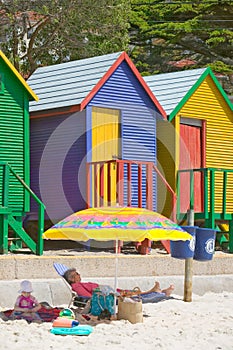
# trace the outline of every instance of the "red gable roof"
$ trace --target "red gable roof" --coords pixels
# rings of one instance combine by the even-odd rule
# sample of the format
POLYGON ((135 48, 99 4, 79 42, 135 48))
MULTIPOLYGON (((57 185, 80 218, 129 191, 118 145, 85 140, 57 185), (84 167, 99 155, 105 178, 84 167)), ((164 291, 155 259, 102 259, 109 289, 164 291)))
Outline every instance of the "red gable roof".
POLYGON ((90 101, 109 78, 121 63, 125 60, 142 86, 160 113, 164 118, 165 119, 167 118, 166 113, 144 80, 134 64, 126 52, 123 52, 111 67, 100 80, 92 90, 85 98, 81 103, 80 106, 80 110, 83 110, 90 101))

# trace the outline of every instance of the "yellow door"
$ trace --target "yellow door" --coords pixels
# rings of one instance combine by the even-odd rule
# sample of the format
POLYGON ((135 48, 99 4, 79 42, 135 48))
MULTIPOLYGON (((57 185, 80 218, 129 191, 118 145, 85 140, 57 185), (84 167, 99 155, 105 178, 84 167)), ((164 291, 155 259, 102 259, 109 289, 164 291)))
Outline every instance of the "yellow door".
MULTIPOLYGON (((120 111, 118 110, 106 108, 92 107, 92 162, 105 162, 111 160, 121 158, 120 123, 120 111)), ((116 191, 117 187, 116 186, 117 177, 115 164, 113 161, 108 168, 108 163, 103 164, 102 170, 98 163, 96 173, 92 180, 92 198, 96 198, 95 204, 98 206, 101 205, 109 205, 107 204, 115 205, 117 198, 116 191), (103 186, 100 186, 100 175, 103 179, 103 186)))

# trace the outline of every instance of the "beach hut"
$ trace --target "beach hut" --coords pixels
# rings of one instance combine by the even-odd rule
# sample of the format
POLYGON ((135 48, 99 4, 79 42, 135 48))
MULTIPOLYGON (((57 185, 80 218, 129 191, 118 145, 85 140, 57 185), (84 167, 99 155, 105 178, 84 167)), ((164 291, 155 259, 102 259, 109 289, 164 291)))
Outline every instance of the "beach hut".
POLYGON ((40 226, 38 235, 41 237, 43 230, 43 205, 39 200, 32 192, 29 187, 30 183, 29 146, 29 101, 36 101, 39 99, 22 77, 10 62, 1 50, 0 52, 0 254, 7 253, 8 249, 13 250, 22 247, 22 241, 35 253, 41 254, 43 250, 41 238, 38 239, 38 244, 33 241, 23 228, 23 220, 26 213, 30 211, 30 195, 35 200, 41 211, 39 217, 40 226), (9 236, 9 227, 11 230, 11 236, 9 236))
MULTIPOLYGON (((178 200, 178 207, 177 216, 179 220, 187 219, 187 213, 190 209, 194 211, 196 221, 201 219, 206 227, 214 228, 216 224, 224 222, 229 224, 232 231, 233 221, 233 111, 233 106, 210 68, 203 68, 149 76, 144 78, 166 112, 170 124, 157 124, 158 152, 158 161, 162 171, 172 187, 177 190, 178 200)), ((163 199, 165 203, 163 209, 167 216, 171 207, 168 199, 163 199)))
POLYGON ((121 52, 38 68, 27 81, 40 98, 38 103, 30 102, 31 134, 31 181, 33 189, 46 205, 47 216, 53 223, 76 211, 89 207, 116 205, 142 207, 157 210, 157 154, 156 143, 157 121, 165 119, 165 112, 125 52, 121 52))

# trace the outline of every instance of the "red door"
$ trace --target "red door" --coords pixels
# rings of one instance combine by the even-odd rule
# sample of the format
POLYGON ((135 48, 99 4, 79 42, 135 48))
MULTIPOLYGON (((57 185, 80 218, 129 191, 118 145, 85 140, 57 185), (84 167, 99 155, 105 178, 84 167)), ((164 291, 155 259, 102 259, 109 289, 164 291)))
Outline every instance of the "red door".
MULTIPOLYGON (((202 158, 203 150, 202 139, 203 141, 202 132, 202 127, 200 126, 184 124, 182 123, 180 126, 180 160, 179 169, 194 169, 203 167, 204 163, 202 158)), ((186 213, 189 208, 190 198, 190 177, 188 173, 183 173, 185 174, 181 174, 180 181, 180 212, 186 213)), ((194 172, 194 212, 203 212, 203 198, 202 175, 200 172, 194 172)))

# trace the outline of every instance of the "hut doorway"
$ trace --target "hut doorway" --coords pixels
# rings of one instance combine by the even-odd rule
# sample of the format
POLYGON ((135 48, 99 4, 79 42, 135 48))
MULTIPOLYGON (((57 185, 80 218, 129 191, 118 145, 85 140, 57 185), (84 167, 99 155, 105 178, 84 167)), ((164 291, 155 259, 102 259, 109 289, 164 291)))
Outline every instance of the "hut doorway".
POLYGON ((96 174, 97 178, 92 180, 96 183, 91 188, 99 194, 101 203, 103 205, 109 205, 107 204, 115 205, 117 202, 117 193, 116 189, 117 183, 117 172, 116 165, 113 161, 110 165, 110 170, 106 162, 115 159, 121 159, 121 141, 120 118, 120 111, 116 109, 93 107, 92 110, 92 162, 105 162, 102 168, 99 164, 99 170, 96 174), (100 185, 99 176, 101 176, 101 171, 104 179, 104 185, 101 189, 97 187, 100 185), (108 194, 108 188, 111 188, 111 195, 108 194), (111 199, 110 202, 109 204, 109 198, 111 199))
MULTIPOLYGON (((180 170, 189 169, 197 169, 201 168, 205 166, 205 139, 203 121, 189 118, 180 118, 180 147, 179 168, 180 170)), ((203 177, 201 172, 194 172, 194 212, 203 212, 203 177)), ((190 181, 190 177, 188 173, 181 174, 180 183, 181 193, 180 204, 180 208, 181 212, 185 213, 189 208, 190 197, 189 195, 190 181)))

